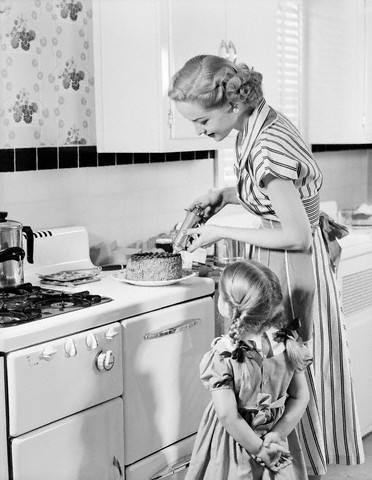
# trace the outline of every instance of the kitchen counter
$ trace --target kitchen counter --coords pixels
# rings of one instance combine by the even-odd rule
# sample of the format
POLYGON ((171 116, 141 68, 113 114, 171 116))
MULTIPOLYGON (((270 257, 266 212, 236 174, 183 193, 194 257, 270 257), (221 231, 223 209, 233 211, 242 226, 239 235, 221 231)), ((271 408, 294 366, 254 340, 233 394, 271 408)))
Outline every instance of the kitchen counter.
POLYGON ((42 287, 71 292, 79 292, 88 290, 92 294, 110 297, 113 301, 70 312, 40 320, 36 320, 22 325, 22 329, 19 326, 0 328, 0 352, 4 353, 68 335, 135 316, 139 312, 144 313, 160 309, 166 306, 172 305, 213 294, 215 290, 215 284, 213 279, 194 277, 170 286, 154 287, 140 287, 127 284, 114 279, 111 272, 102 272, 100 281, 89 283, 68 289, 40 285, 36 275, 26 275, 25 281, 42 287))

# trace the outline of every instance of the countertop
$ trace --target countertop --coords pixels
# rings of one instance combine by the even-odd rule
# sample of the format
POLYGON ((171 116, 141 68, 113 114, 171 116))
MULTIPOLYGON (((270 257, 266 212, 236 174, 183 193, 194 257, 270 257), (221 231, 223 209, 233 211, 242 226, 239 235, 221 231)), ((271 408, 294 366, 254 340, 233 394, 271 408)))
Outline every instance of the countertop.
MULTIPOLYGON (((113 301, 71 312, 11 327, 0 328, 0 352, 4 353, 51 340, 60 337, 69 335, 145 313, 194 299, 213 294, 215 290, 215 282, 209 278, 194 277, 169 286, 153 287, 134 286, 118 281, 112 277, 112 272, 102 272, 100 281, 90 283, 67 289, 59 287, 52 287, 57 290, 65 290, 69 292, 76 292, 88 290, 92 294, 110 297, 113 301)), ((39 285, 38 278, 34 275, 25 276, 25 282, 29 282, 35 285, 39 285)), ((47 288, 53 288, 42 284, 41 286, 47 288)))

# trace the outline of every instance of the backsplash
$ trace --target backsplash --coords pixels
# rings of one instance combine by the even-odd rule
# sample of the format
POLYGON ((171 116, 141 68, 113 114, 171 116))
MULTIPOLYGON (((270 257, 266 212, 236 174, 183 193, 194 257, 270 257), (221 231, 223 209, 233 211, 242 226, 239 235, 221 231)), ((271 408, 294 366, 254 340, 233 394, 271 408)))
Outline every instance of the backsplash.
POLYGON ((215 151, 195 151, 160 153, 97 153, 96 146, 73 146, 69 147, 52 147, 32 148, 0 149, 0 172, 11 172, 54 169, 96 167, 115 165, 123 165, 153 163, 164 162, 190 160, 197 160, 215 157, 215 151))

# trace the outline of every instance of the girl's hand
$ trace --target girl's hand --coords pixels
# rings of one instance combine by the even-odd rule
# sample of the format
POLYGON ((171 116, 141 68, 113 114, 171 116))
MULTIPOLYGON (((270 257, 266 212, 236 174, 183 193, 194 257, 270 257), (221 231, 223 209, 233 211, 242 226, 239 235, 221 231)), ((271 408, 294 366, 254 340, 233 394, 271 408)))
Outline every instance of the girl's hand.
POLYGON ((193 208, 197 206, 201 207, 204 211, 204 216, 205 220, 207 220, 219 211, 226 205, 223 194, 223 190, 214 190, 216 191, 211 191, 207 194, 196 199, 188 208, 188 210, 192 210, 193 208))
POLYGON ((275 443, 279 445, 285 446, 285 440, 282 439, 278 432, 268 432, 263 438, 263 446, 265 447, 269 447, 271 443, 275 443))
POLYGON ((188 249, 189 252, 192 252, 198 248, 203 247, 207 247, 215 243, 223 238, 223 233, 220 227, 212 225, 205 225, 195 228, 187 229, 187 235, 197 235, 197 238, 193 237, 193 241, 191 245, 188 249))
POLYGON ((257 462, 275 472, 276 472, 286 467, 292 463, 291 457, 289 451, 284 446, 274 443, 269 443, 271 444, 267 447, 262 446, 257 456, 254 457, 257 462))

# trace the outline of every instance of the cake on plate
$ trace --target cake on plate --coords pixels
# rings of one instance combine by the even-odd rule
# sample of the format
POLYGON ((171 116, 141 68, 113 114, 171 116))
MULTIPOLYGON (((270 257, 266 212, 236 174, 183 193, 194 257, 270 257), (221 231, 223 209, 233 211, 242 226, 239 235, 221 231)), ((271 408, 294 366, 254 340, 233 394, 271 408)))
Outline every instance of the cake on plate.
POLYGON ((140 281, 168 281, 182 278, 182 259, 180 253, 156 252, 144 252, 133 254, 129 257, 126 268, 126 276, 127 280, 140 281))

